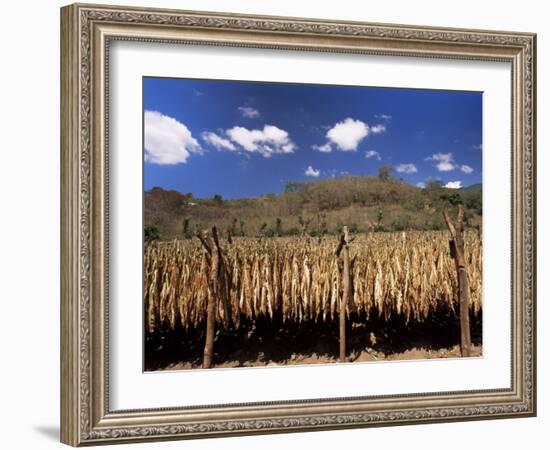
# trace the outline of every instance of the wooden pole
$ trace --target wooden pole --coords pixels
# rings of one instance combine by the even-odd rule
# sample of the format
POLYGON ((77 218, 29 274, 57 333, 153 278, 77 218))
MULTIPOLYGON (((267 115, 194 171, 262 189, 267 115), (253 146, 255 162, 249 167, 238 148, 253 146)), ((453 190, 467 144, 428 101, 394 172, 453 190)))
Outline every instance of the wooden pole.
POLYGON ((461 353, 464 358, 470 356, 471 346, 471 340, 469 318, 469 287, 464 250, 463 228, 464 210, 463 206, 459 204, 457 218, 454 224, 446 211, 442 212, 452 237, 451 255, 454 257, 457 274, 458 284, 458 292, 460 312, 461 348, 461 353))
POLYGON ((216 227, 212 227, 212 236, 205 230, 198 236, 207 254, 207 261, 210 265, 210 272, 208 278, 208 291, 207 310, 206 331, 205 344, 203 358, 203 368, 210 368, 212 364, 214 344, 216 320, 216 315, 217 303, 221 293, 221 286, 220 279, 222 267, 222 255, 219 243, 216 227))
POLYGON ((351 290, 350 287, 350 262, 348 245, 350 241, 348 227, 344 226, 341 234, 339 243, 335 253, 338 258, 342 253, 343 265, 343 295, 340 303, 339 314, 339 358, 343 363, 346 359, 346 307, 349 300, 351 290))

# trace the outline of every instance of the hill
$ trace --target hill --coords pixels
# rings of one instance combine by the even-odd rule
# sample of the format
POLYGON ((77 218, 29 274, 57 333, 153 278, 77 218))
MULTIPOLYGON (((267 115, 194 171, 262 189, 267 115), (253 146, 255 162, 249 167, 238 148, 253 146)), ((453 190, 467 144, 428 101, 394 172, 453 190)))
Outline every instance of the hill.
POLYGON ((283 193, 264 195, 256 198, 225 200, 219 195, 209 198, 195 198, 192 193, 183 194, 176 191, 165 190, 158 187, 144 193, 144 225, 158 228, 161 238, 190 237, 197 231, 215 225, 225 233, 229 229, 232 235, 256 236, 261 235, 299 235, 305 232, 312 235, 320 233, 336 233, 344 225, 348 225, 352 231, 397 231, 411 229, 429 230, 446 228, 441 214, 444 209, 453 210, 458 200, 464 203, 469 224, 474 226, 481 221, 481 185, 475 185, 457 190, 447 189, 436 183, 430 183, 427 188, 422 189, 397 180, 383 180, 377 177, 357 176, 346 177, 287 184, 283 193))
POLYGON ((477 193, 481 194, 482 190, 482 184, 480 183, 476 184, 475 184, 458 189, 459 192, 462 193, 468 192, 477 193))

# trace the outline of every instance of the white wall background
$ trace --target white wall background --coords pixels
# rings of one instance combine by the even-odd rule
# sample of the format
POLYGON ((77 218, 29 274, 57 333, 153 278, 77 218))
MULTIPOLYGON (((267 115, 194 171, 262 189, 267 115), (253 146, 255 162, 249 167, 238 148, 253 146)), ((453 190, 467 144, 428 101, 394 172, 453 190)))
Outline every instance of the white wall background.
MULTIPOLYGON (((0 198, 1 204, 0 243, 0 362, 0 445, 9 449, 39 449, 58 448, 59 388, 59 66, 59 9, 63 1, 30 1, 3 5, 1 34, 2 62, 0 89, 0 198)), ((544 30, 550 17, 543 1, 527 0, 520 2, 463 0, 459 2, 388 0, 384 2, 325 1, 257 0, 181 0, 145 1, 116 2, 122 4, 176 8, 411 24, 530 31, 538 33, 538 90, 539 258, 538 317, 544 318, 550 311, 545 301, 549 292, 543 281, 549 266, 541 257, 549 242, 544 230, 549 228, 548 206, 542 200, 550 182, 544 175, 549 165, 548 135, 544 126, 550 119, 550 97, 546 80, 550 79, 550 32, 544 30)), ((544 439, 548 434, 550 398, 548 376, 548 351, 549 333, 539 321, 539 416, 535 418, 311 433, 150 444, 143 444, 138 448, 237 449, 315 448, 319 449, 354 446, 433 449, 516 448, 545 448, 544 439)))

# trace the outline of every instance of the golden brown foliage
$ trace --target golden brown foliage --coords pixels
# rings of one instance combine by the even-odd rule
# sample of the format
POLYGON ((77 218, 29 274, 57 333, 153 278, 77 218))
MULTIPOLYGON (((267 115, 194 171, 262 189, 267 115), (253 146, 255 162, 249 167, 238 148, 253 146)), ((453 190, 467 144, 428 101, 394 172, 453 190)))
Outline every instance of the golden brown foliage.
MULTIPOLYGON (((340 263, 333 253, 338 243, 336 237, 327 237, 320 243, 315 238, 273 238, 260 241, 252 238, 233 238, 233 244, 222 243, 225 265, 228 272, 228 298, 231 308, 224 308, 222 302, 218 302, 217 315, 218 322, 238 327, 242 318, 254 319, 260 316, 273 317, 277 314, 286 321, 320 320, 327 321, 337 318, 339 301, 342 295, 342 280, 340 263)), ((444 309, 453 312, 458 308, 456 270, 448 249, 448 232, 433 232, 375 233, 358 235, 350 246, 352 289, 351 300, 347 306, 347 314, 354 312, 367 319, 375 315, 386 320, 398 315, 408 321, 423 321, 434 311, 444 309)), ((160 327, 174 327, 178 321, 185 327, 198 325, 205 320, 208 295, 208 269, 205 254, 197 239, 155 243, 146 246, 144 260, 144 296, 147 330, 152 331, 160 327)), ((481 309, 482 257, 481 243, 476 232, 466 231, 465 236, 465 248, 470 290, 470 308, 477 315, 481 309)))

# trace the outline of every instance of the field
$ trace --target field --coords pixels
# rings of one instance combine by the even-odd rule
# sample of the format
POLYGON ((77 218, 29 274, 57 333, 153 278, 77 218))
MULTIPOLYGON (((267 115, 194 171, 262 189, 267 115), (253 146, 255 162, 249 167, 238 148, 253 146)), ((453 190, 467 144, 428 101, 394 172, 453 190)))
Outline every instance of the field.
MULTIPOLYGON (((327 235, 320 238, 307 236, 262 238, 236 237, 221 240, 220 245, 223 265, 218 300, 215 305, 216 347, 213 366, 253 365, 331 362, 330 350, 337 340, 335 327, 339 319, 339 306, 344 294, 342 259, 335 256, 339 237, 327 235), (297 347, 293 352, 276 360, 266 357, 274 334, 278 336, 278 349, 286 341, 303 343, 313 336, 315 351, 297 347), (245 352, 235 344, 249 345, 245 352)), ((440 231, 357 233, 349 244, 349 298, 345 306, 347 325, 349 329, 349 360, 407 359, 407 351, 413 351, 414 357, 437 357, 454 356, 460 339, 457 323, 459 312, 456 264, 449 251, 449 232, 440 231), (399 352, 399 341, 418 340, 418 347, 405 347, 399 352), (394 341, 392 353, 381 347, 383 340, 394 341)), ((145 363, 149 369, 199 367, 199 356, 203 345, 209 295, 209 258, 198 238, 155 242, 146 244, 144 258, 144 298, 146 341, 146 355, 168 351, 177 355, 161 363, 162 356, 145 363)), ((482 247, 478 232, 468 228, 464 233, 464 249, 469 289, 468 296, 474 336, 480 335, 482 307, 482 247)), ((480 342, 475 343, 473 355, 481 353, 480 342)))

